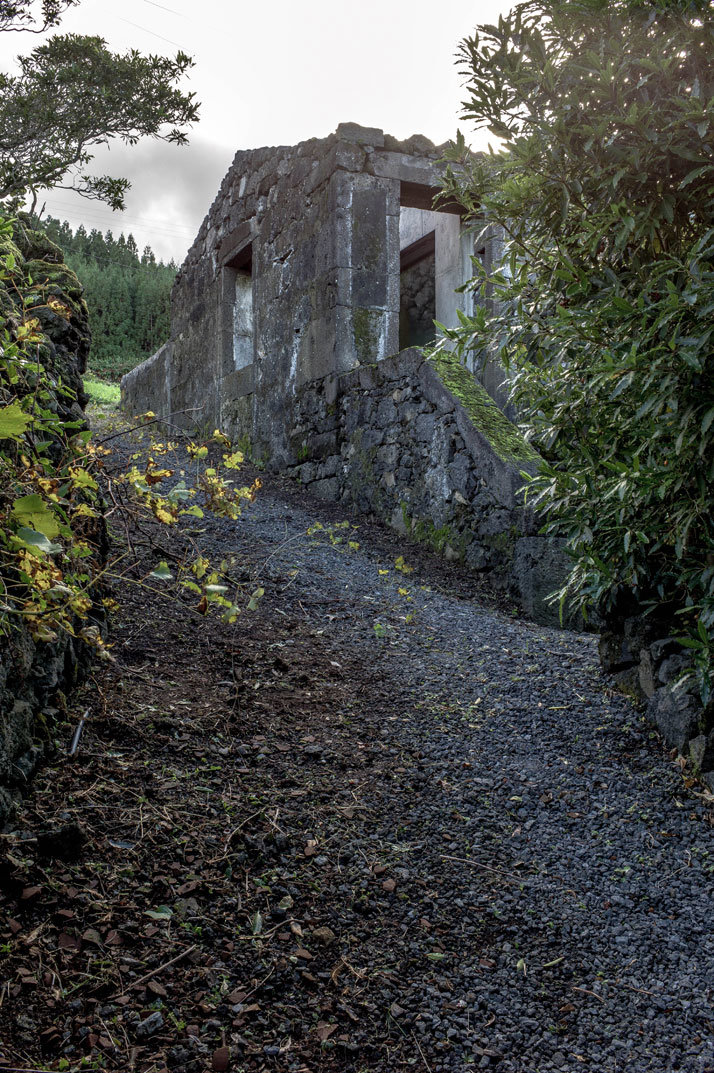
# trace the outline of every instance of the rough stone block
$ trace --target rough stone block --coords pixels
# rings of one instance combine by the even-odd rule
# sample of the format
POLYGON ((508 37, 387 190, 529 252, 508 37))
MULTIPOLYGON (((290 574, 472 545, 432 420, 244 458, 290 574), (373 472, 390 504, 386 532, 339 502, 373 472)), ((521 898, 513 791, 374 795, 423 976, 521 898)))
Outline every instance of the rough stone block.
MULTIPOLYGON (((511 574, 513 584, 525 613, 536 622, 556 626, 560 624, 558 603, 548 603, 548 597, 563 585, 571 564, 564 554, 563 542, 543 537, 520 537, 509 530, 504 536, 504 541, 514 540, 511 574)), ((565 625, 574 622, 566 607, 564 615, 565 625)))
POLYGON ((695 771, 700 774, 706 772, 712 772, 714 775, 714 731, 708 734, 700 734, 693 738, 689 742, 689 757, 695 771))
POLYGON ((383 428, 397 421, 398 416, 396 407, 389 396, 380 401, 377 407, 376 418, 378 425, 383 428))
POLYGON ((370 160, 371 168, 375 176, 383 177, 411 183, 428 188, 436 188, 440 186, 443 167, 423 157, 403 153, 386 151, 373 154, 370 160))
POLYGON ((416 440, 431 443, 435 434, 436 419, 434 414, 420 414, 414 422, 414 430, 413 434, 416 440))
POLYGON ((310 485, 310 491, 321 499, 330 500, 335 500, 339 498, 340 490, 340 483, 336 477, 331 477, 323 480, 317 480, 310 485))
POLYGON ((353 122, 345 122, 338 125, 336 132, 337 138, 343 141, 349 141, 379 148, 384 145, 384 135, 382 130, 378 128, 365 127, 353 122))
POLYGON ((377 450, 376 457, 379 470, 391 469, 395 466, 399 459, 400 451, 396 444, 381 447, 377 450))
POLYGON ((632 650, 629 644, 621 634, 610 631, 604 631, 601 635, 599 641, 599 651, 600 661, 605 673, 610 674, 627 667, 634 666, 637 661, 637 655, 632 650))
POLYGON ((648 703, 646 713, 648 718, 659 730, 666 743, 680 752, 684 751, 690 740, 698 735, 703 713, 701 702, 684 688, 668 685, 655 691, 648 703))
POLYGON ((337 435, 334 431, 311 436, 308 444, 311 455, 315 458, 324 458, 334 453, 338 450, 337 435))
POLYGON ((377 369, 375 364, 365 364, 360 367, 358 371, 359 383, 360 387, 367 390, 375 388, 378 382, 378 376, 377 369))
POLYGON ((363 451, 368 451, 376 447, 381 446, 384 441, 384 434, 379 428, 366 428, 362 430, 360 446, 363 451))

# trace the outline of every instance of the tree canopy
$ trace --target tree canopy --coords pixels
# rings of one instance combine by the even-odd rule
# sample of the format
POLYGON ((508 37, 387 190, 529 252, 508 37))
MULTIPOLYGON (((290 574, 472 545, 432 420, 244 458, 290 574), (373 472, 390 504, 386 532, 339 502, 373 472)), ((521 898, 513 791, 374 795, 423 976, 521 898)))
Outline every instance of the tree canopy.
POLYGON ((79 0, 42 0, 40 7, 41 11, 39 18, 34 12, 35 5, 29 0, 21 0, 17 3, 12 0, 0 0, 0 31, 19 31, 37 33, 41 33, 59 23, 62 13, 69 7, 78 5, 79 0))
MULTIPOLYGON (((184 93, 177 85, 194 62, 182 51, 173 58, 141 54, 134 49, 122 54, 112 53, 100 36, 55 35, 18 60, 19 74, 0 74, 0 201, 20 202, 28 194, 64 184, 88 197, 106 201, 112 208, 122 208, 129 182, 124 178, 90 175, 86 170, 95 148, 117 138, 134 145, 140 137, 149 136, 181 144, 186 141, 185 127, 198 120, 198 107, 193 93, 184 93)), ((31 29, 35 33, 57 25, 64 10, 78 0, 43 0, 41 16, 34 17, 31 3, 10 3, 0 0, 0 31, 31 29)))
MULTIPOLYGON (((546 461, 531 489, 532 501, 545 511, 549 532, 566 538, 575 563, 568 590, 583 606, 595 604, 601 612, 645 607, 669 617, 697 654, 705 692, 714 623, 714 519, 711 508, 714 485, 714 197, 714 4, 700 0, 538 0, 519 4, 495 26, 483 26, 461 45, 460 58, 466 81, 465 116, 503 139, 505 147, 480 158, 469 153, 461 134, 449 153, 448 195, 460 198, 472 220, 502 225, 507 237, 505 266, 490 283, 499 302, 493 316, 483 307, 446 340, 461 353, 496 351, 510 372, 518 410, 546 461)), ((476 276, 474 288, 487 286, 483 276, 476 276)))

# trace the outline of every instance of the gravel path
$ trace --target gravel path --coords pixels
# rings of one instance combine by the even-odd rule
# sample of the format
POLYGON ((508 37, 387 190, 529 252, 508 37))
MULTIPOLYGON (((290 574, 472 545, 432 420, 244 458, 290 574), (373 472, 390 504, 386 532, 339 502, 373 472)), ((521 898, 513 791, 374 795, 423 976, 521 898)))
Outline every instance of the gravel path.
POLYGON ((639 713, 600 676, 593 638, 521 622, 472 578, 391 532, 308 497, 290 482, 267 477, 261 493, 237 524, 203 520, 201 540, 215 559, 234 557, 248 584, 266 588, 258 610, 228 629, 140 588, 117 586, 112 665, 104 665, 76 699, 73 719, 90 710, 78 756, 42 773, 1 846, 0 891, 0 1069, 80 1072, 86 1068, 138 1073, 464 1073, 473 1069, 507 1073, 714 1073, 712 902, 714 799, 672 761, 639 713), (74 831, 74 852, 42 850, 56 829, 74 831))
POLYGON ((416 551, 371 527, 346 532, 334 527, 337 513, 292 495, 288 500, 265 491, 239 533, 247 555, 267 552, 266 587, 287 584, 310 624, 339 631, 339 644, 378 665, 385 684, 374 708, 383 746, 410 757, 395 784, 367 803, 376 819, 374 838, 392 845, 410 894, 403 912, 404 943, 414 942, 409 932, 426 912, 440 932, 439 977, 424 993, 421 980, 402 979, 387 995, 408 1030, 416 1032, 432 1070, 492 1069, 517 1073, 588 1068, 610 1073, 676 1070, 698 1073, 714 1068, 714 943, 711 890, 714 861, 711 800, 686 789, 679 769, 664 755, 659 740, 626 699, 612 693, 599 670, 594 638, 535 626, 451 593, 429 587, 436 566, 423 557, 412 574, 394 568, 395 552, 415 563, 416 551), (306 542, 304 532, 322 516, 328 532, 306 542), (361 546, 344 550, 349 538, 361 546))

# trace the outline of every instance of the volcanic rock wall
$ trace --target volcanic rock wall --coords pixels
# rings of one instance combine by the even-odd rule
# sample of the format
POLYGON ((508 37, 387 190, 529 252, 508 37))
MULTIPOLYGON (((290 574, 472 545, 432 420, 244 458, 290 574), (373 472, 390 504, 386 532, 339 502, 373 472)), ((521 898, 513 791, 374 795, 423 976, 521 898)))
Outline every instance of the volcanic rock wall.
MULTIPOLYGON (((0 638, 0 827, 5 822, 15 797, 21 793, 41 759, 52 750, 54 725, 64 696, 81 677, 91 657, 86 644, 65 634, 53 642, 36 642, 25 627, 16 625, 0 638)), ((4 324, 22 319, 21 302, 30 277, 34 294, 40 286, 44 300, 32 308, 32 316, 38 320, 47 340, 39 350, 39 359, 55 384, 62 380, 71 394, 56 389, 44 405, 66 421, 84 422, 83 406, 86 401, 81 380, 89 349, 88 315, 77 276, 64 264, 62 252, 44 235, 18 222, 13 239, 0 253, 11 253, 14 264, 12 286, 0 285, 0 318, 4 324), (58 299, 65 313, 55 312, 47 301, 50 296, 58 299)), ((96 520, 95 544, 106 552, 104 522, 96 520)), ((104 621, 101 611, 96 611, 94 622, 104 621)))
POLYGON ((377 363, 305 385, 297 394, 291 446, 300 461, 287 469, 317 495, 357 506, 453 560, 460 560, 473 571, 486 573, 491 582, 511 592, 529 618, 556 624, 557 612, 544 599, 563 582, 568 567, 559 546, 539 535, 533 513, 522 504, 523 471, 534 472, 539 459, 468 371, 446 359, 427 361, 419 350, 412 349, 377 363))
MULTIPOLYGON (((133 413, 149 409, 183 427, 220 428, 238 442, 244 441, 273 468, 295 473, 321 495, 353 502, 509 587, 532 617, 553 621, 555 613, 543 602, 565 567, 560 551, 537 535, 531 514, 522 508, 520 465, 538 462, 511 424, 480 389, 479 404, 471 413, 416 350, 397 357, 401 335, 420 342, 433 337, 433 317, 452 324, 469 297, 455 291, 471 272, 475 235, 462 226, 458 205, 432 206, 440 187, 439 151, 423 137, 398 142, 379 130, 343 123, 334 135, 295 146, 238 153, 178 277, 172 298, 171 338, 159 352, 122 380, 123 406, 133 413)), ((459 369, 476 391, 477 383, 465 369, 459 369)))

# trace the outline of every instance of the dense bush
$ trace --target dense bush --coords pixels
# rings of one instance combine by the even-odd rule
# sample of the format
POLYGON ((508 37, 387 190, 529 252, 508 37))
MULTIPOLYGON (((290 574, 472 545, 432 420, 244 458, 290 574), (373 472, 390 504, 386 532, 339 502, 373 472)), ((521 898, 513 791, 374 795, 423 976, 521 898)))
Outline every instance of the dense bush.
POLYGON ((468 153, 461 135, 449 153, 448 193, 461 199, 472 219, 499 223, 508 235, 506 260, 494 283, 500 306, 491 317, 483 308, 446 340, 460 352, 497 350, 510 372, 516 400, 532 439, 548 459, 529 492, 546 516, 548 532, 566 537, 575 564, 567 590, 584 608, 594 605, 607 616, 648 608, 688 638, 698 660, 702 690, 707 694, 714 619, 714 361, 712 337, 714 330, 714 11, 711 3, 655 0, 539 0, 520 4, 496 26, 484 26, 460 46, 468 94, 464 114, 504 140, 504 149, 478 159, 468 153))

